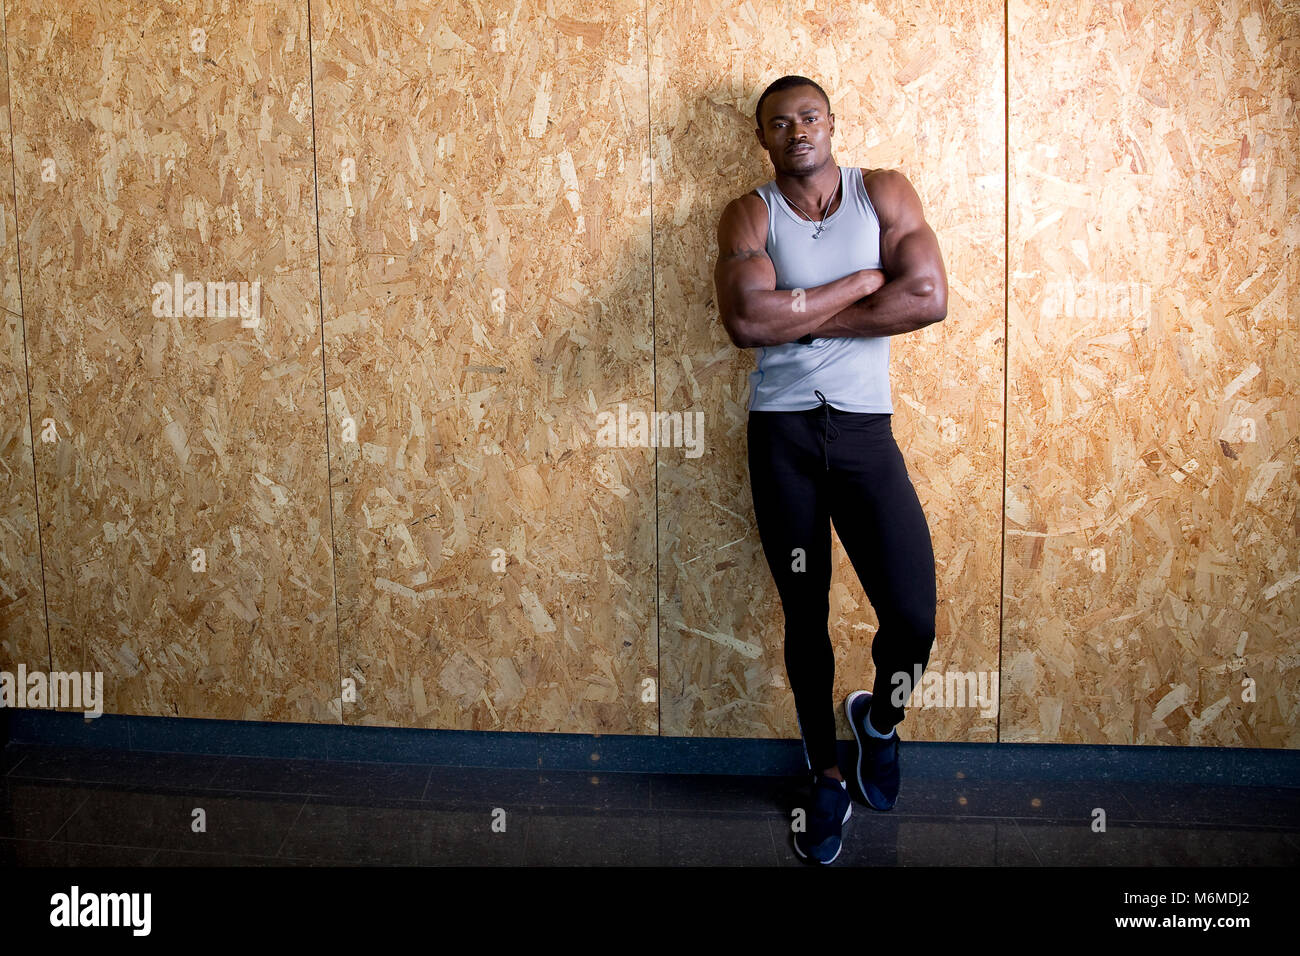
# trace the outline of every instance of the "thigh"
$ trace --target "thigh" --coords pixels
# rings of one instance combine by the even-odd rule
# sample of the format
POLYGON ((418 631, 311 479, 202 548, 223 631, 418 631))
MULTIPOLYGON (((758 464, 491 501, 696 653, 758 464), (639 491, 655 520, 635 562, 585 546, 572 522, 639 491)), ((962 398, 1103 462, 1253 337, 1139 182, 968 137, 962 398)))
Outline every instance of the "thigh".
POLYGON ((826 476, 820 445, 808 416, 797 413, 750 412, 747 433, 749 471, 755 516, 763 550, 784 605, 788 612, 792 602, 811 599, 826 602, 830 581, 830 520, 826 489, 826 476))
POLYGON ((836 423, 839 433, 834 442, 829 487, 830 510, 835 529, 883 626, 889 616, 904 616, 915 626, 933 625, 936 598, 934 558, 928 523, 886 416, 851 418, 836 423))

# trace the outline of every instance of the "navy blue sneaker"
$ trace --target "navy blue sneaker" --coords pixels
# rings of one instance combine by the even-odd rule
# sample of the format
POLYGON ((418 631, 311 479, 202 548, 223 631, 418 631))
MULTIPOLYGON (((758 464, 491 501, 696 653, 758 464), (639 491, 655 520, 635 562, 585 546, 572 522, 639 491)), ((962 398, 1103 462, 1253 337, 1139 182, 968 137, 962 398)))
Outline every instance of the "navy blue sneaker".
POLYGON ((829 864, 838 856, 842 848, 842 827, 851 815, 852 801, 848 793, 846 784, 831 777, 819 775, 812 786, 809 800, 804 808, 806 812, 804 832, 794 832, 794 847, 799 856, 823 864, 829 864))
POLYGON ((869 734, 865 729, 872 693, 858 690, 847 696, 845 704, 847 718, 858 745, 858 757, 856 771, 858 785, 867 803, 875 810, 886 811, 894 808, 900 788, 899 737, 896 728, 891 731, 890 737, 884 740, 869 734))

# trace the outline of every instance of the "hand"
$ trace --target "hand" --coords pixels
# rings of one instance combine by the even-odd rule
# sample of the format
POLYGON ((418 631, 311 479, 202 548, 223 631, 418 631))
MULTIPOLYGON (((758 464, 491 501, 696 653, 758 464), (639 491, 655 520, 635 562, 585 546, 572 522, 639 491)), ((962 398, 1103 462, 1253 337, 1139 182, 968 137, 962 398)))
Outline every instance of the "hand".
POLYGON ((870 295, 883 286, 887 281, 884 271, 877 269, 868 269, 861 272, 863 278, 864 288, 863 297, 870 295))

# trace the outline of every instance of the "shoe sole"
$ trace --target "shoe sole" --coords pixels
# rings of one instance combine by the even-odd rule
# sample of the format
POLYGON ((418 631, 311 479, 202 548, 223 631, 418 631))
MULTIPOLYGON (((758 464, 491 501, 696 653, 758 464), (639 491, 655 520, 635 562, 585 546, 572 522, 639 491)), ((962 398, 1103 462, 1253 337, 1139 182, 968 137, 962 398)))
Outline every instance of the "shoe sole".
MULTIPOLYGON (((825 861, 813 860, 822 865, 826 865, 833 862, 841 854, 843 847, 843 839, 841 836, 841 842, 834 855, 828 860, 825 861)), ((799 857, 806 860, 811 859, 800 850, 796 839, 792 839, 793 846, 799 857)), ((842 826, 851 816, 852 802, 850 801, 844 817, 841 822, 842 826)))
POLYGON ((862 739, 856 724, 852 718, 852 706, 855 700, 861 697, 870 697, 870 693, 865 691, 854 691, 846 699, 845 704, 846 716, 858 747, 858 754, 855 773, 860 792, 868 806, 879 812, 887 812, 892 809, 893 805, 884 808, 878 807, 872 802, 863 783, 863 765, 864 751, 862 739))

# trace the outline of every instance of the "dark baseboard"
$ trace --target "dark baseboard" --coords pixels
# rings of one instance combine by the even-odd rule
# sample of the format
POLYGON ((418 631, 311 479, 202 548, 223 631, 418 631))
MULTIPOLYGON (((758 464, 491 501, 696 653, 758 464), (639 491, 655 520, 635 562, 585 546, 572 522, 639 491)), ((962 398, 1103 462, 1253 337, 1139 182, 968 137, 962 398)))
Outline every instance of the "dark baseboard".
MULTIPOLYGON (((0 708, 0 742, 142 751, 476 767, 652 773, 701 773, 739 775, 796 775, 808 772, 799 740, 471 731, 113 715, 89 720, 75 712, 0 708)), ((958 743, 909 741, 904 726, 902 756, 908 776, 936 779, 1061 781, 1100 780, 1300 788, 1300 751, 1273 749, 1013 743, 958 743)), ((852 741, 840 741, 842 767, 850 765, 855 747, 852 741)))

